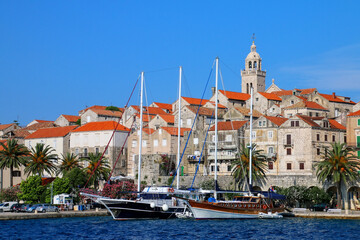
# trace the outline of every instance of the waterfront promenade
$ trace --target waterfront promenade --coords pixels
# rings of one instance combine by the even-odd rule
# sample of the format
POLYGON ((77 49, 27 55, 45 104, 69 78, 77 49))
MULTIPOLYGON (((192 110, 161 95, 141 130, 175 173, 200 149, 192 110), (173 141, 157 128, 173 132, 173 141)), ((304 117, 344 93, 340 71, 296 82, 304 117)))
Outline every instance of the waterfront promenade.
POLYGON ((62 211, 58 213, 57 212, 37 213, 22 213, 6 212, 0 213, 0 220, 19 220, 32 219, 53 218, 59 218, 78 217, 82 217, 101 216, 105 216, 109 215, 108 211, 103 209, 101 209, 97 211, 93 210, 79 211, 62 211))

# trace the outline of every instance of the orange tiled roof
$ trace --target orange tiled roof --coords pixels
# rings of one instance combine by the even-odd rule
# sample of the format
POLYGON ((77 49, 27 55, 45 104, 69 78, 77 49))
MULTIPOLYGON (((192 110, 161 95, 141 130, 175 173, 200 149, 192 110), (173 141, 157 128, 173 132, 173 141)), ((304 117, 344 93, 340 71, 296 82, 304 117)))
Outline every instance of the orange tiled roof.
MULTIPOLYGON (((174 136, 178 136, 178 128, 176 127, 162 127, 160 128, 167 132, 171 135, 174 136)), ((188 128, 180 128, 180 136, 184 136, 184 132, 186 131, 190 131, 192 129, 188 128)))
POLYGON ((115 127, 118 132, 119 131, 131 131, 128 128, 120 124, 117 125, 117 124, 117 122, 113 121, 104 121, 100 122, 91 122, 84 125, 72 131, 73 132, 79 132, 94 131, 98 131, 115 130, 115 127))
POLYGON ((320 127, 320 126, 312 120, 315 119, 311 117, 298 114, 296 116, 308 124, 313 127, 320 127))
MULTIPOLYGON (((236 111, 237 110, 245 116, 250 116, 250 109, 242 107, 235 107, 236 111)), ((263 115, 258 111, 254 109, 253 110, 253 117, 259 117, 263 115)))
POLYGON ((108 107, 107 106, 103 106, 95 105, 90 107, 89 107, 79 111, 80 112, 85 112, 90 109, 100 109, 104 110, 108 107))
POLYGON ((143 132, 148 133, 146 134, 150 135, 155 132, 155 130, 150 128, 143 128, 143 132))
MULTIPOLYGON (((160 114, 169 114, 165 112, 165 111, 158 107, 143 107, 143 114, 155 115, 160 114)), ((135 105, 131 106, 139 113, 140 113, 140 107, 138 106, 133 106, 135 105)))
POLYGON ((303 102, 299 102, 285 108, 286 109, 303 108, 308 108, 320 110, 327 110, 327 109, 318 104, 318 103, 310 101, 301 101, 303 102))
POLYGON ((330 127, 334 129, 337 129, 346 130, 346 127, 339 123, 335 120, 333 119, 329 119, 330 127))
POLYGON ((119 119, 122 115, 122 112, 120 111, 102 110, 104 109, 90 109, 94 112, 99 115, 104 116, 119 117, 119 119))
POLYGON ((30 139, 47 138, 62 137, 66 136, 69 132, 76 128, 78 126, 67 126, 63 127, 47 128, 39 129, 31 134, 24 138, 26 139, 30 139))
POLYGON ((258 92, 260 93, 258 94, 260 94, 266 98, 270 100, 281 101, 283 100, 277 95, 273 93, 258 92))
POLYGON ((65 114, 61 115, 68 121, 73 123, 78 121, 80 118, 79 116, 69 115, 63 115, 65 114))
POLYGON ((281 117, 265 116, 264 117, 278 126, 282 126, 281 125, 288 120, 288 118, 281 117))
MULTIPOLYGON (((143 122, 149 122, 150 120, 154 118, 154 116, 146 114, 143 113, 143 122)), ((140 114, 138 113, 137 112, 136 117, 140 119, 140 114)))
POLYGON ((221 93, 229 99, 236 100, 245 101, 249 99, 250 98, 250 94, 242 93, 238 92, 234 92, 230 91, 219 90, 220 94, 221 93))
MULTIPOLYGON (((218 122, 218 131, 233 130, 237 130, 239 129, 247 123, 249 121, 228 121, 224 122, 218 122)), ((210 131, 215 131, 215 125, 210 128, 210 131)))
POLYGON ((319 92, 319 95, 323 97, 329 101, 332 102, 347 103, 352 104, 356 104, 355 102, 351 101, 348 102, 343 100, 335 95, 336 94, 320 94, 319 92))
MULTIPOLYGON (((6 142, 8 141, 4 140, 0 140, 0 142, 6 145, 7 143, 6 142)), ((1 144, 0 147, 0 151, 4 149, 3 148, 1 144)))
POLYGON ((24 138, 28 136, 29 134, 30 136, 30 132, 26 130, 22 129, 18 129, 13 132, 14 133, 14 137, 17 138, 24 138))
POLYGON ((0 130, 3 130, 10 127, 16 123, 12 123, 10 124, 4 124, 0 125, 0 130))
POLYGON ((298 98, 304 101, 307 101, 307 98, 303 96, 295 96, 298 98))
POLYGON ((283 90, 279 91, 273 91, 272 93, 277 95, 278 96, 293 95, 293 91, 291 90, 283 90))
POLYGON ((33 120, 39 123, 41 123, 52 122, 52 123, 55 121, 43 120, 33 120))
POLYGON ((188 103, 191 105, 195 105, 197 106, 201 104, 202 105, 206 104, 209 100, 203 99, 194 98, 186 97, 182 97, 182 99, 183 99, 188 103))
POLYGON ((347 115, 349 116, 360 116, 360 110, 357 111, 349 114, 347 115))
POLYGON ((175 117, 172 115, 159 115, 165 122, 169 123, 174 124, 175 120, 175 117))
POLYGON ((169 110, 171 113, 172 109, 172 104, 163 103, 155 102, 153 103, 155 104, 160 108, 169 110))
MULTIPOLYGON (((215 118, 215 109, 212 108, 200 107, 199 112, 199 116, 210 116, 208 117, 214 116, 215 118)), ((197 113, 198 107, 196 106, 185 106, 194 113, 196 114, 197 113)), ((224 112, 224 110, 220 109, 218 109, 218 117, 222 117, 221 116, 224 112)))
POLYGON ((314 91, 318 91, 317 90, 316 88, 311 88, 307 89, 294 89, 302 92, 299 93, 302 95, 310 94, 314 92, 314 91))
POLYGON ((57 126, 54 122, 46 121, 45 122, 41 122, 33 124, 27 127, 23 128, 23 130, 31 131, 33 130, 37 130, 42 128, 46 128, 57 127, 57 126))

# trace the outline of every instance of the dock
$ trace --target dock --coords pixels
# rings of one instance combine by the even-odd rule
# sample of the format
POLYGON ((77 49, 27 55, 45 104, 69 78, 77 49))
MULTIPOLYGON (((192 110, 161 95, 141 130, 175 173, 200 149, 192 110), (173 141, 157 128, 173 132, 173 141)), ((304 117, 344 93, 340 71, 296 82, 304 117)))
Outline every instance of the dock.
POLYGON ((294 217, 311 218, 333 219, 347 219, 360 220, 360 211, 348 210, 333 211, 325 212, 313 212, 307 209, 306 211, 294 211, 293 213, 294 217))
POLYGON ((58 212, 34 213, 22 213, 8 212, 4 212, 0 213, 0 220, 19 220, 34 219, 55 218, 59 218, 78 217, 82 217, 103 216, 108 216, 109 214, 107 210, 102 209, 97 211, 96 210, 76 211, 62 211, 58 212))

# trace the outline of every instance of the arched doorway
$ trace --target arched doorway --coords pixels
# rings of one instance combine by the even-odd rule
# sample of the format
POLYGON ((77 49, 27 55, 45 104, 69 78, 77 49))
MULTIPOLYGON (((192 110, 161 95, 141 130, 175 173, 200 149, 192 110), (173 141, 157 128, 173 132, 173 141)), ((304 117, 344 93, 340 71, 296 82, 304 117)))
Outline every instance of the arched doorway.
POLYGON ((337 188, 336 186, 332 186, 330 187, 325 191, 330 195, 331 198, 330 203, 330 208, 336 208, 337 202, 337 188))
POLYGON ((360 210, 360 187, 354 186, 353 186, 349 188, 348 191, 349 206, 351 210, 360 210))

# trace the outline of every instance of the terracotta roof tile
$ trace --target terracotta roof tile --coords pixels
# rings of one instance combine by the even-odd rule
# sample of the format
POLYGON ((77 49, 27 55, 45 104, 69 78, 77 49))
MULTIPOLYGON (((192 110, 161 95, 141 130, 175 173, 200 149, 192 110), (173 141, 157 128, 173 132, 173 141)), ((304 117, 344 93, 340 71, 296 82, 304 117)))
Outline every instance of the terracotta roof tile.
POLYGON ((242 93, 238 92, 234 92, 230 91, 219 90, 220 94, 221 93, 229 99, 234 100, 246 101, 247 100, 250 98, 250 94, 242 93))
POLYGON ((157 115, 160 117, 166 122, 172 124, 174 124, 175 120, 175 117, 172 115, 157 115))
POLYGON ((91 109, 93 112, 99 115, 104 116, 116 117, 120 118, 122 116, 122 112, 118 111, 105 110, 101 109, 91 109))
POLYGON ((172 109, 172 104, 163 103, 155 102, 153 103, 155 104, 160 108, 169 110, 171 113, 172 109))
POLYGON ((293 91, 291 90, 280 90, 282 91, 278 91, 270 92, 277 95, 278 96, 293 95, 293 91))
POLYGON ((294 89, 302 92, 299 93, 302 95, 310 94, 318 90, 315 88, 309 88, 307 89, 294 89))
MULTIPOLYGON (((158 107, 143 107, 143 114, 155 115, 160 114, 169 114, 165 112, 165 111, 158 107)), ((131 106, 139 113, 140 113, 140 107, 138 106, 133 106, 135 105, 131 106)))
POLYGON ((91 122, 84 125, 72 131, 73 132, 77 132, 96 131, 100 131, 115 130, 116 125, 117 126, 116 130, 119 131, 131 131, 128 128, 120 124, 117 125, 117 122, 113 121, 103 121, 101 122, 91 122))
MULTIPOLYGON (((212 117, 210 116, 215 116, 215 109, 212 108, 200 107, 199 111, 199 115, 202 116, 207 116, 212 117)), ((185 106, 194 113, 196 114, 197 113, 198 107, 196 106, 185 106)), ((218 117, 221 117, 223 113, 224 115, 224 110, 222 109, 218 109, 218 117)))
POLYGON ((299 102, 287 107, 285 107, 285 109, 289 109, 302 108, 307 108, 321 110, 327 110, 327 109, 318 104, 318 103, 310 101, 301 101, 303 102, 299 102))
MULTIPOLYGON (((242 107, 235 107, 236 111, 237 110, 245 116, 250 116, 250 109, 242 107)), ((263 115, 258 111, 254 109, 253 110, 253 117, 259 117, 263 115)))
POLYGON ((104 110, 108 107, 107 106, 103 106, 96 105, 89 107, 79 111, 79 113, 84 112, 85 112, 90 109, 100 109, 104 110))
POLYGON ((357 111, 349 114, 347 115, 349 116, 360 116, 360 110, 357 111))
MULTIPOLYGON (((154 116, 152 115, 144 114, 143 112, 143 122, 148 122, 154 118, 154 116)), ((138 113, 137 112, 136 117, 140 119, 140 114, 138 113)))
MULTIPOLYGON (((162 127, 160 128, 167 132, 171 135, 174 136, 178 136, 178 128, 176 127, 162 127)), ((186 131, 190 131, 192 129, 188 128, 180 128, 180 136, 184 136, 184 132, 186 131)))
POLYGON ((206 104, 209 100, 203 99, 194 98, 186 97, 182 97, 183 101, 184 100, 191 105, 195 105, 197 106, 201 104, 202 105, 206 104))
POLYGON ((281 101, 283 100, 277 95, 273 93, 258 92, 260 93, 258 94, 260 94, 266 98, 270 100, 281 101))
POLYGON ((3 130, 10 127, 16 123, 12 123, 10 124, 4 124, 0 125, 0 130, 3 130))
POLYGON ((29 134, 30 136, 30 132, 26 130, 22 129, 18 129, 13 132, 15 138, 24 138, 28 136, 29 134))
POLYGON ((63 115, 65 114, 61 115, 68 121, 73 123, 77 122, 80 118, 80 116, 70 115, 63 115))
POLYGON ((43 123, 52 122, 52 123, 55 121, 43 120, 33 120, 39 123, 43 123))
POLYGON ((144 132, 149 135, 153 134, 155 131, 154 129, 150 128, 143 128, 143 132, 144 132))
POLYGON ((308 124, 313 127, 316 127, 320 128, 320 126, 312 120, 315 119, 311 117, 298 114, 296 116, 308 124))
POLYGON ((62 137, 66 136, 69 132, 76 128, 78 126, 67 126, 63 127, 47 128, 39 129, 31 134, 24 138, 26 139, 30 139, 47 138, 62 137))
POLYGON ((330 127, 334 129, 337 129, 346 130, 346 127, 339 123, 335 120, 333 119, 329 119, 330 127))
POLYGON ((323 97, 329 101, 332 102, 346 103, 351 104, 356 104, 355 102, 351 101, 348 102, 343 100, 334 94, 320 94, 319 92, 319 95, 323 97))
POLYGON ((265 116, 264 117, 278 126, 282 126, 281 125, 288 120, 288 118, 281 117, 265 116))
MULTIPOLYGON (((218 122, 218 131, 233 130, 237 130, 239 129, 247 123, 249 121, 228 121, 224 122, 218 122)), ((215 125, 210 128, 210 131, 215 131, 215 125)))
POLYGON ((56 127, 58 126, 53 122, 45 121, 47 122, 42 122, 33 124, 27 127, 23 128, 23 130, 31 131, 36 130, 43 128, 47 128, 56 127))
MULTIPOLYGON (((7 140, 0 140, 0 143, 3 143, 6 147, 7 143, 7 140)), ((4 149, 1 144, 0 147, 0 151, 4 149)))

